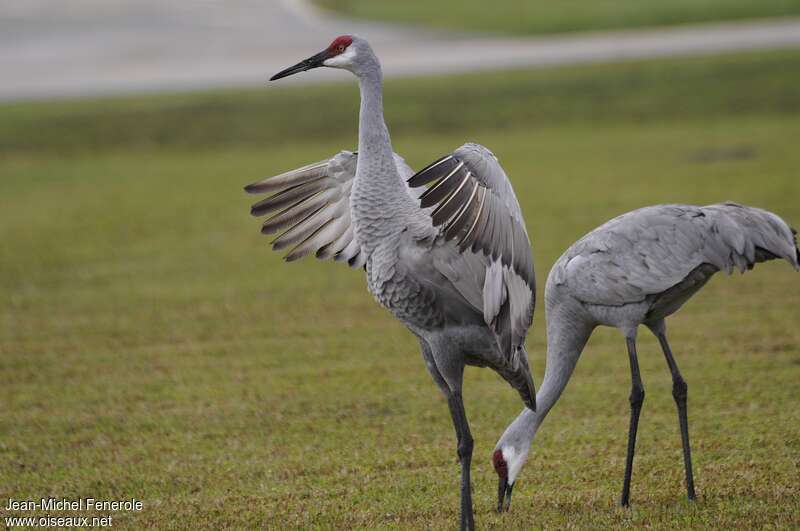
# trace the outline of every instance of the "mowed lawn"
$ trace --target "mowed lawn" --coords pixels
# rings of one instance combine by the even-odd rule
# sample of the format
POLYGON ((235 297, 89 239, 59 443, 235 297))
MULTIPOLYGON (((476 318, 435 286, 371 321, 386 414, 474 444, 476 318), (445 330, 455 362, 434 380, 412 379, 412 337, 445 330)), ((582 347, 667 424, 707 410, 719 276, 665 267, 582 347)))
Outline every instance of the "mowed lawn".
MULTIPOLYGON (((458 520, 458 468, 448 408, 421 362, 417 342, 367 294, 362 272, 312 260, 287 265, 266 246, 241 185, 355 146, 357 88, 350 83, 306 88, 271 86, 261 90, 0 106, 0 500, 54 497, 137 498, 145 504, 142 512, 114 513, 114 528, 280 528, 453 528, 458 520)), ((540 430, 506 515, 495 514, 496 478, 489 459, 496 440, 522 407, 516 393, 488 369, 467 369, 464 395, 475 441, 473 486, 477 521, 481 527, 799 527, 800 501, 800 277, 786 263, 772 262, 742 276, 718 276, 670 322, 673 351, 687 380, 698 502, 685 502, 678 428, 669 373, 655 340, 641 333, 640 360, 647 393, 639 434, 630 511, 618 508, 628 421, 629 368, 621 335, 600 328, 591 340, 564 395, 540 430)), ((724 56, 388 82, 387 115, 396 148, 416 168, 470 139, 493 148, 514 182, 533 243, 541 300, 546 272, 559 254, 584 233, 619 213, 649 204, 668 202, 710 203, 729 199, 770 209, 800 226, 800 51, 724 56)), ((527 342, 536 382, 541 383, 546 353, 542 304, 527 342)))
POLYGON ((351 16, 463 31, 532 34, 594 30, 604 30, 781 16, 800 14, 800 0, 626 0, 602 1, 586 0, 559 2, 543 0, 497 0, 493 2, 482 0, 408 0, 401 2, 390 0, 314 0, 321 8, 351 16))

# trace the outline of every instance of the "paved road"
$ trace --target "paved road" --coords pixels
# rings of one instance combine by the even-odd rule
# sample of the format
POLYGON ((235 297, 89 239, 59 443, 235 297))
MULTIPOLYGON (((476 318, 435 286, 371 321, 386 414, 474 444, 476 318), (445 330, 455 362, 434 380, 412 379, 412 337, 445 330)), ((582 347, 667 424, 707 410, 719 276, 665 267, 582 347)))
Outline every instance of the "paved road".
MULTIPOLYGON (((356 33, 370 39, 382 59, 386 76, 472 71, 713 52, 730 50, 800 46, 800 19, 779 19, 742 23, 726 23, 657 29, 525 38, 502 38, 448 33, 323 16, 307 6, 306 0, 72 0, 63 3, 48 0, 17 0, 0 3, 0 99, 64 97, 112 93, 228 86, 252 86, 264 84, 270 74, 317 51, 340 33, 356 33)), ((286 80, 303 84, 345 76, 344 72, 312 72, 286 80)))

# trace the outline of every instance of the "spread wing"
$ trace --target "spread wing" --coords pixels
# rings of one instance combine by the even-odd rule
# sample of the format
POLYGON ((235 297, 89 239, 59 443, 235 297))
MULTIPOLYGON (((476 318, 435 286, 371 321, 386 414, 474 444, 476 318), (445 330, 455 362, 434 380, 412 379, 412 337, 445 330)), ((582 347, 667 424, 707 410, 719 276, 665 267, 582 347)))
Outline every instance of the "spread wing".
POLYGON ((422 209, 436 205, 431 215, 435 226, 442 227, 446 238, 455 241, 461 251, 468 249, 480 251, 507 266, 533 286, 534 274, 530 243, 519 204, 509 180, 495 156, 485 147, 475 144, 465 144, 450 154, 429 165, 409 179, 409 185, 414 188, 433 183, 420 197, 422 209))
MULTIPOLYGON (((501 352, 506 358, 507 365, 517 367, 529 375, 527 359, 523 344, 532 320, 535 302, 535 282, 531 248, 520 207, 510 182, 495 156, 485 147, 475 144, 465 144, 450 154, 429 165, 409 179, 409 186, 416 187, 430 185, 420 196, 421 208, 435 207, 431 213, 433 225, 440 228, 446 240, 452 240, 460 254, 452 257, 439 267, 445 276, 461 272, 460 278, 477 278, 473 271, 478 267, 483 268, 483 286, 472 286, 480 290, 484 319, 495 332, 501 352)), ((470 291, 464 285, 463 292, 470 291)))
MULTIPOLYGON (((320 259, 329 259, 346 262, 353 268, 363 267, 366 259, 354 234, 350 211, 350 196, 357 165, 357 152, 342 151, 331 158, 312 164, 248 185, 244 189, 252 194, 269 193, 268 197, 254 204, 250 213, 255 216, 270 216, 263 222, 261 233, 266 234, 280 233, 272 242, 273 251, 290 248, 284 259, 293 261, 313 253, 320 259)), ((408 178, 413 172, 399 155, 395 154, 395 162, 401 177, 408 178)), ((415 199, 419 194, 409 191, 415 199)))

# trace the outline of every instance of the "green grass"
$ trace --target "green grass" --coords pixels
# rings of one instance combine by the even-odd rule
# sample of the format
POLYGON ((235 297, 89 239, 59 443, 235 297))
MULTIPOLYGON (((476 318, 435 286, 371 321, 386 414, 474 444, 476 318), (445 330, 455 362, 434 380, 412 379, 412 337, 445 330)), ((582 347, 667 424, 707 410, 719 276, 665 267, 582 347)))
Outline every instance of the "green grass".
MULTIPOLYGON (((114 513, 115 528, 389 527, 452 528, 457 519, 458 465, 446 404, 424 369, 414 338, 370 299, 361 272, 310 260, 288 266, 266 247, 240 185, 353 146, 357 89, 349 85, 51 103, 28 103, 0 106, 0 398, 0 499, 52 496, 142 499, 141 513, 114 513)), ((466 405, 475 439, 474 490, 478 525, 497 528, 564 527, 799 527, 798 459, 800 452, 800 330, 796 325, 800 278, 786 264, 768 263, 739 278, 717 277, 670 322, 673 347, 690 389, 690 417, 699 501, 692 505, 683 500, 681 448, 667 370, 656 343, 643 332, 639 356, 648 396, 643 410, 630 512, 615 507, 623 471, 629 380, 624 344, 617 331, 597 330, 561 400, 541 430, 515 491, 511 514, 494 514, 495 476, 488 458, 500 433, 522 408, 516 393, 489 370, 467 370, 466 405)), ((549 266, 567 245, 611 216, 646 204, 675 201, 705 203, 730 199, 771 209, 800 225, 800 92, 800 52, 783 52, 392 82, 387 85, 387 115, 396 148, 416 168, 469 139, 492 147, 514 181, 531 234, 541 287, 549 266)), ((540 307, 528 344, 538 382, 544 367, 544 317, 540 307)))
POLYGON ((539 0, 501 0, 489 3, 483 0, 449 0, 443 1, 409 0, 402 2, 390 0, 315 0, 320 7, 354 17, 438 27, 461 31, 531 34, 628 28, 793 15, 800 14, 800 2, 796 0, 651 0, 598 1, 586 0, 563 2, 539 0))

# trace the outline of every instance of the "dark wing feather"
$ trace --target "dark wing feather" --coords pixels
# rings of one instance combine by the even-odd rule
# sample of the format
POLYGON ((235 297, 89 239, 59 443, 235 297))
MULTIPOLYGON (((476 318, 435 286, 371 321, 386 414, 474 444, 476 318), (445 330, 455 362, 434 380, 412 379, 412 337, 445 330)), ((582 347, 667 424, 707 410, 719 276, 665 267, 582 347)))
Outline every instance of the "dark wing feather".
POLYGON ((453 155, 447 155, 430 164, 412 176, 408 181, 409 186, 415 188, 429 183, 433 180, 437 179, 441 176, 443 171, 450 172, 454 166, 458 164, 458 161, 453 161, 453 155))
POLYGON ((477 144, 466 144, 451 154, 443 157, 411 177, 408 182, 411 187, 418 187, 433 183, 421 196, 421 207, 426 208, 437 205, 432 216, 434 225, 445 229, 445 237, 449 240, 454 240, 461 250, 469 248, 495 258, 500 258, 504 265, 511 267, 528 282, 534 284, 534 274, 530 245, 519 205, 507 176, 491 152, 477 144))
POLYGON ((422 208, 427 208, 442 201, 450 196, 464 180, 463 176, 465 172, 463 163, 458 163, 454 165, 448 164, 444 164, 437 167, 441 171, 439 180, 431 187, 424 192, 420 197, 420 203, 422 208))

